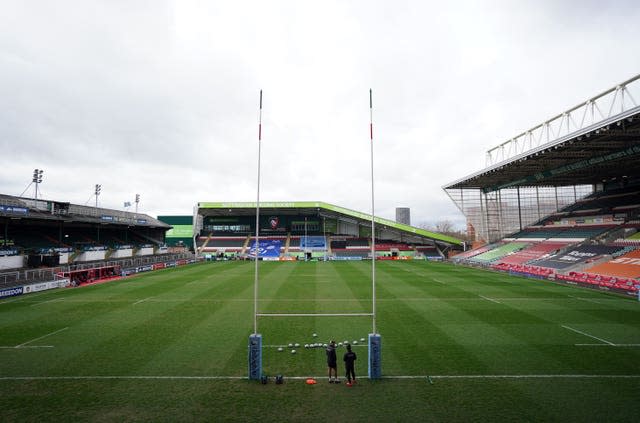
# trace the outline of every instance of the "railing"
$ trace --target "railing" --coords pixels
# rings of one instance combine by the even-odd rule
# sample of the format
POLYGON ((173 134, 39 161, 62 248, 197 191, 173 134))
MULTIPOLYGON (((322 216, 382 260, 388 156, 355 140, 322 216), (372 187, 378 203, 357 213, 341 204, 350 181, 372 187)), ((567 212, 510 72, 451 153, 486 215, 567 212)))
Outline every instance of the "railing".
POLYGON ((79 264, 64 265, 53 268, 34 269, 15 271, 0 273, 0 287, 4 288, 34 282, 55 280, 55 276, 59 273, 105 266, 119 266, 122 268, 128 268, 165 261, 194 258, 192 253, 176 253, 174 254, 167 254, 117 260, 102 261, 90 262, 79 264))
POLYGON ((487 151, 486 156, 486 168, 547 144, 553 144, 562 142, 564 138, 569 138, 582 132, 596 130, 615 117, 619 119, 626 117, 625 113, 631 114, 640 111, 640 107, 636 102, 630 90, 640 91, 640 74, 619 84, 584 102, 522 133, 487 151))

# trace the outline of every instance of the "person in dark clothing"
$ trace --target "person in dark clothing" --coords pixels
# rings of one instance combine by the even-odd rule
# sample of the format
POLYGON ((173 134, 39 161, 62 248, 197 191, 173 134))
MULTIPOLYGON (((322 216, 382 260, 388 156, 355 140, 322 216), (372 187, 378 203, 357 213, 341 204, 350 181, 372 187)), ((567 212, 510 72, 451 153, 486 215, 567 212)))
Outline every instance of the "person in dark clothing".
POLYGON ((339 383, 337 376, 337 365, 336 344, 332 339, 326 349, 327 360, 329 380, 329 383, 339 383))
POLYGON ((352 351, 351 344, 346 344, 347 351, 344 355, 343 359, 345 363, 346 370, 347 386, 352 386, 352 383, 356 383, 355 369, 354 365, 357 358, 356 353, 352 351))

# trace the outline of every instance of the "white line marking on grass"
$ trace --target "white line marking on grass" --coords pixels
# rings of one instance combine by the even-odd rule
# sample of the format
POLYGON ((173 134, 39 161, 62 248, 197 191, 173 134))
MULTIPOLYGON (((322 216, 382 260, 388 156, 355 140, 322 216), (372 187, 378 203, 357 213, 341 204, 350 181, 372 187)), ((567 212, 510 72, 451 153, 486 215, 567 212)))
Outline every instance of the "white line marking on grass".
POLYGON ((576 297, 571 295, 567 295, 571 298, 579 300, 596 304, 600 304, 600 303, 594 300, 586 298, 576 297))
POLYGON ((55 302, 64 300, 64 298, 57 298, 55 299, 49 300, 41 302, 36 303, 31 305, 31 306, 35 306, 43 304, 55 302))
POLYGON ((432 280, 438 283, 445 285, 446 285, 448 284, 438 279, 432 278, 432 280))
POLYGON ((256 315, 260 317, 331 317, 354 316, 373 316, 373 313, 257 313, 256 315))
POLYGON ((382 376, 383 379, 426 379, 429 377, 433 379, 584 379, 591 378, 620 379, 633 379, 640 378, 640 375, 600 375, 578 374, 569 374, 565 375, 561 374, 542 374, 540 375, 531 374, 527 375, 434 375, 412 376, 402 376, 398 375, 386 376, 382 376))
POLYGON ((134 305, 139 304, 148 300, 154 297, 149 297, 138 301, 132 304, 134 305))
POLYGON ((0 301, 0 305, 19 301, 30 302, 27 300, 29 300, 36 297, 47 294, 50 294, 50 292, 45 291, 43 292, 22 295, 12 299, 8 300, 4 300, 0 301))
POLYGON ((573 344, 576 346, 584 346, 603 347, 640 347, 640 344, 573 344))
MULTIPOLYGON (((640 379, 640 375, 613 375, 569 374, 565 375, 561 374, 543 374, 539 375, 533 374, 527 375, 409 375, 405 376, 399 375, 382 376, 382 379, 398 380, 405 379, 467 379, 640 379)), ((36 381, 91 380, 247 380, 248 376, 172 376, 150 375, 148 376, 12 376, 0 377, 1 381, 36 381)), ((305 380, 311 378, 322 380, 327 376, 285 376, 283 378, 291 380, 305 380)), ((369 379, 368 376, 362 376, 358 379, 369 379)))
POLYGON ((488 297, 482 296, 484 295, 480 295, 478 296, 488 301, 495 302, 493 303, 501 304, 500 302, 494 299, 488 297))
POLYGON ((63 331, 69 329, 69 327, 66 327, 55 331, 39 337, 23 343, 16 346, 13 348, 20 348, 28 344, 33 342, 53 335, 63 331))
POLYGON ((561 326, 564 328, 583 335, 600 341, 610 345, 610 346, 614 346, 617 345, 613 343, 608 341, 594 336, 578 330, 564 325, 561 326))
POLYGON ((28 346, 23 346, 19 347, 15 346, 0 346, 0 349, 18 349, 37 348, 54 348, 54 346, 48 345, 34 346, 30 346, 26 345, 28 346))
POLYGON ((30 381, 45 380, 50 380, 54 381, 59 380, 244 380, 249 379, 245 376, 16 376, 14 377, 0 377, 0 380, 9 381, 14 380, 12 381, 26 380, 30 381))

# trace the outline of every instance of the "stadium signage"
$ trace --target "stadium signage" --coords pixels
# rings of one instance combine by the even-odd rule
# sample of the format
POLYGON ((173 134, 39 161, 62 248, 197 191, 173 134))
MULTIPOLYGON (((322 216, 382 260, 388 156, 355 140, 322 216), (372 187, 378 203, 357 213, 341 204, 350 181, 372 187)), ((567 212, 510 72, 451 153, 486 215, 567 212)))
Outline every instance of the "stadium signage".
POLYGON ((615 263, 629 265, 640 265, 640 258, 629 258, 621 257, 615 259, 611 261, 611 263, 615 263))
POLYGON ((140 266, 136 268, 136 272, 138 273, 150 271, 154 270, 154 269, 152 265, 147 265, 145 266, 140 266))
POLYGON ((21 295, 23 294, 23 287, 17 287, 13 288, 1 290, 0 291, 0 298, 4 298, 9 297, 21 295))
POLYGON ((23 207, 19 207, 6 205, 0 205, 0 213, 6 213, 21 214, 25 215, 28 213, 28 209, 23 207))
POLYGON ((63 287, 68 286, 70 282, 68 278, 60 279, 59 280, 40 283, 37 284, 27 285, 23 287, 23 293, 26 294, 31 293, 63 287))
POLYGON ((571 252, 566 255, 560 257, 558 260, 563 261, 575 261, 575 262, 594 257, 599 254, 590 252, 571 251, 571 252))

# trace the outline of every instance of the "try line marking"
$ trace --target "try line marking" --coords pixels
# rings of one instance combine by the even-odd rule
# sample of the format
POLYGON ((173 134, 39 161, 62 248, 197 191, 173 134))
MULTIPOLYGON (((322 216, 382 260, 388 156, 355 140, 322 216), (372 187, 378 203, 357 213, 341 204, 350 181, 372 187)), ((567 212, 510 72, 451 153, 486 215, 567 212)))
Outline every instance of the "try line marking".
POLYGON ((570 295, 568 295, 568 297, 579 300, 596 304, 602 304, 594 300, 586 298, 577 297, 570 295))
POLYGON ((42 336, 33 339, 18 345, 14 346, 1 346, 0 348, 5 349, 9 349, 32 348, 52 348, 54 347, 49 345, 47 346, 27 346, 27 344, 29 344, 33 342, 53 335, 63 331, 69 329, 69 327, 65 327, 65 328, 60 329, 42 336))
POLYGON ((493 303, 501 304, 500 302, 494 299, 488 297, 482 296, 484 295, 479 295, 479 297, 484 299, 488 301, 495 302, 493 303))
MULTIPOLYGON (((565 325, 562 325, 563 328, 570 330, 577 333, 597 340, 609 345, 610 346, 619 346, 611 342, 586 333, 576 329, 569 327, 565 325)), ((574 344, 577 345, 587 345, 585 344, 574 344)), ((600 345, 602 344, 597 344, 600 345)))
MULTIPOLYGON (((603 375, 585 374, 526 374, 522 375, 405 375, 398 375, 382 376, 382 379, 392 380, 413 379, 467 379, 471 380, 476 379, 640 379, 640 375, 615 375, 607 374, 603 375)), ((134 375, 130 376, 122 375, 116 376, 10 376, 0 377, 1 381, 39 381, 82 380, 248 380, 248 376, 200 376, 158 375, 134 375)), ((324 380, 327 376, 286 376, 285 374, 284 379, 297 380, 305 380, 309 378, 324 380)), ((369 376, 362 376, 358 379, 369 379, 369 376)))

